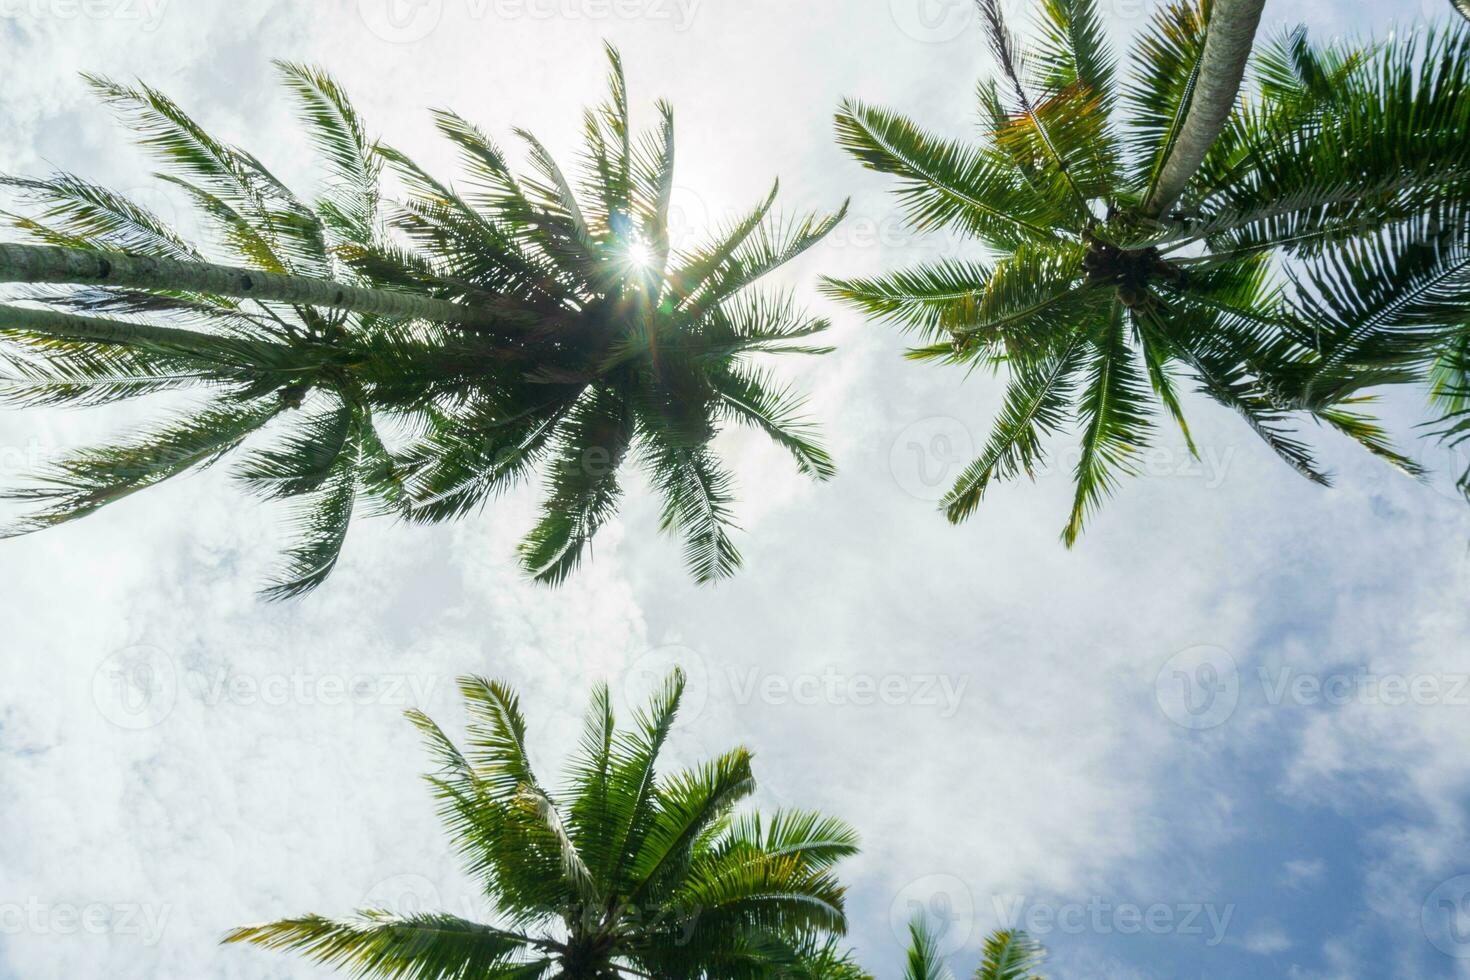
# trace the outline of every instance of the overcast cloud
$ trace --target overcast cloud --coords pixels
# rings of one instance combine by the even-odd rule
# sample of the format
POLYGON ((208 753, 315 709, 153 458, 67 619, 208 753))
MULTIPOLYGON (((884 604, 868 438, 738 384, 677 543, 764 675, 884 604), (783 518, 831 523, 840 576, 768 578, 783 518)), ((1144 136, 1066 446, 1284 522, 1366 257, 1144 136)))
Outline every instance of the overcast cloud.
MULTIPOLYGON (((998 397, 991 382, 901 360, 902 339, 816 297, 817 274, 857 275, 918 260, 951 245, 903 233, 884 185, 832 145, 831 113, 842 95, 895 105, 958 137, 973 127, 973 85, 990 67, 967 4, 942 0, 390 0, 228 3, 224 0, 0 0, 0 171, 67 169, 174 208, 148 186, 148 164, 76 77, 80 70, 148 80, 298 185, 315 174, 269 66, 272 57, 321 63, 342 80, 376 132, 444 174, 453 166, 423 110, 449 104, 497 135, 523 124, 567 156, 584 106, 602 95, 604 38, 622 47, 636 114, 666 96, 677 108, 680 219, 696 230, 759 198, 779 173, 789 208, 833 208, 852 195, 853 217, 781 277, 834 319, 837 354, 779 369, 808 388, 843 472, 831 485, 812 486, 760 440, 728 439, 742 485, 744 574, 712 590, 686 581, 676 543, 656 537, 657 510, 636 487, 587 567, 557 592, 524 583, 509 560, 534 502, 524 493, 453 529, 359 523, 336 575, 305 602, 268 606, 253 595, 280 542, 279 511, 241 497, 221 471, 182 479, 64 529, 0 544, 0 614, 6 626, 0 726, 0 977, 324 977, 291 957, 214 945, 230 926, 309 910, 338 915, 368 904, 476 910, 418 777, 426 760, 401 710, 414 705, 457 725, 453 676, 470 671, 506 678, 522 692, 542 770, 561 762, 593 681, 604 677, 632 701, 675 662, 692 677, 677 753, 687 760, 742 742, 755 749, 761 804, 822 807, 858 825, 866 852, 848 865, 854 945, 880 979, 898 976, 901 924, 920 907, 944 920, 956 970, 972 970, 983 933, 1002 924, 1031 928, 1052 950, 1056 978, 1470 977, 1470 937, 1454 913, 1470 892, 1467 615, 1469 512, 1444 473, 1421 486, 1315 432, 1339 479, 1331 491, 1296 478, 1220 408, 1188 404, 1205 461, 1193 463, 1163 427, 1145 478, 1127 483, 1071 554, 1057 542, 1070 497, 1065 446, 1036 484, 1000 490, 963 529, 947 526, 932 503, 985 428, 998 397), (156 696, 139 703, 137 680, 151 677, 156 696)), ((119 412, 0 413, 0 474, 8 483, 56 450, 120 428, 119 412)), ((1379 33, 1447 10, 1442 0, 1355 5, 1272 0, 1267 24, 1379 33)), ((1441 469, 1455 461, 1410 438, 1421 407, 1409 397, 1385 406, 1399 431, 1441 469)), ((1107 5, 1120 38, 1138 28, 1147 0, 1107 5)))

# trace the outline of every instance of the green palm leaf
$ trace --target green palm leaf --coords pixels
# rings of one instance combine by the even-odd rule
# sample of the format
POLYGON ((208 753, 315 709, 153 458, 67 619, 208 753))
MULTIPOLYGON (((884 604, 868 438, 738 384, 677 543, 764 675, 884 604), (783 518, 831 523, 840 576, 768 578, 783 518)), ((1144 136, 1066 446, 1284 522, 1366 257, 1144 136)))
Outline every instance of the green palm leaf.
POLYGON ((565 808, 537 784, 527 760, 526 727, 515 692, 499 681, 467 676, 458 682, 471 718, 468 745, 463 751, 428 717, 414 710, 408 716, 423 735, 436 769, 428 779, 455 846, 495 907, 497 926, 432 911, 403 916, 371 909, 348 921, 309 915, 233 930, 223 941, 292 952, 358 977, 417 978, 663 977, 792 978, 796 980, 871 980, 837 943, 846 926, 842 887, 831 874, 834 863, 856 852, 856 836, 845 823, 816 813, 736 814, 734 810, 755 788, 748 751, 738 748, 682 772, 658 773, 658 759, 671 731, 685 679, 678 671, 668 677, 629 730, 616 730, 605 684, 595 689, 580 747, 566 770, 565 808))
POLYGON ((1080 455, 1075 469, 1076 489, 1071 516, 1062 536, 1069 548, 1076 541, 1088 516, 1115 487, 1118 473, 1134 473, 1136 455, 1147 446, 1149 422, 1144 381, 1128 348, 1123 304, 1115 303, 1107 320, 1097 326, 1091 345, 1087 377, 1078 411, 1083 428, 1080 455))
POLYGON ((942 503, 949 521, 957 523, 969 517, 979 505, 991 482, 1015 479, 1022 473, 1032 477, 1044 457, 1043 437, 1058 432, 1065 423, 1069 404, 1076 386, 1076 375, 1082 366, 1083 338, 1079 331, 1043 360, 1027 360, 1018 365, 1008 384, 1003 407, 995 422, 991 436, 980 455, 968 465, 942 503))
POLYGON ((282 405, 269 399, 241 405, 212 405, 156 428, 143 431, 125 441, 73 451, 46 467, 42 474, 43 486, 9 490, 0 497, 39 505, 43 508, 4 530, 7 537, 71 521, 190 469, 205 467, 220 459, 281 411, 282 405))
POLYGON ((1015 930, 997 931, 987 938, 983 953, 983 961, 976 975, 976 980, 1039 980, 1033 971, 1039 968, 1045 954, 1040 946, 1023 931, 1015 930))
POLYGON ((552 964, 545 956, 528 962, 518 958, 529 944, 516 935, 438 912, 401 917, 369 912, 357 921, 336 921, 315 915, 233 930, 223 941, 227 943, 246 943, 269 949, 299 952, 317 964, 347 970, 353 977, 401 980, 436 980, 471 976, 525 980, 545 974, 552 964))
POLYGON ((1014 247, 1023 241, 1050 242, 1058 236, 1051 226, 1061 218, 1053 205, 1010 171, 1001 155, 981 149, 969 149, 924 132, 896 113, 846 99, 836 117, 838 143, 871 169, 896 175, 901 181, 898 193, 911 224, 920 231, 955 226, 998 248, 1014 247))

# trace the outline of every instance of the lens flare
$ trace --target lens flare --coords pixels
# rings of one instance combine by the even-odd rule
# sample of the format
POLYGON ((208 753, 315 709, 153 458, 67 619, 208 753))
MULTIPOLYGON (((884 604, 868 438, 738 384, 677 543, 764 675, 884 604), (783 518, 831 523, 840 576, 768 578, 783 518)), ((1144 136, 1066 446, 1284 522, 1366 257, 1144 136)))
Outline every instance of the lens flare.
POLYGON ((651 266, 654 258, 652 250, 647 243, 640 242, 632 242, 627 247, 627 257, 630 264, 639 269, 646 269, 651 266))

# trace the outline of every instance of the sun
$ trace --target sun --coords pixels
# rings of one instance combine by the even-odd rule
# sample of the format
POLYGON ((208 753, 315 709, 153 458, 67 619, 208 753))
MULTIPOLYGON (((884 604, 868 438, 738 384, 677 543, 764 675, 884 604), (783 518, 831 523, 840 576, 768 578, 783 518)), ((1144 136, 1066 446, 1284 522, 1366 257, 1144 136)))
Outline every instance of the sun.
POLYGON ((646 242, 635 241, 628 244, 626 253, 629 263, 635 268, 642 270, 648 269, 653 263, 654 257, 652 249, 646 242))

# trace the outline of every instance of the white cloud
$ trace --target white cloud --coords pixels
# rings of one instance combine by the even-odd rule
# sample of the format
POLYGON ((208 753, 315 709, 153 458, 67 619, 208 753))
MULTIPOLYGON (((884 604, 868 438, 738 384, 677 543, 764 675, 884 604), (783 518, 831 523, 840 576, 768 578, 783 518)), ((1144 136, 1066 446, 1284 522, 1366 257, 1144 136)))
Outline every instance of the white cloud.
POLYGON ((1284 863, 1280 881, 1287 888, 1305 888, 1316 884, 1322 880, 1326 872, 1326 862, 1321 859, 1293 859, 1284 863))
MULTIPOLYGON (((674 646, 706 690, 705 709, 683 729, 683 755, 750 743, 766 801, 820 807, 853 819, 869 847, 852 867, 854 939, 884 976, 899 955, 890 913, 939 875, 958 880, 970 904, 974 947, 1000 894, 1124 892, 1141 903, 1198 899, 1215 884, 1205 864, 1175 861, 1183 844, 1201 850, 1239 835, 1234 798, 1207 788, 1221 750, 1292 753, 1282 793, 1313 804, 1387 791, 1429 821, 1377 837, 1368 883, 1372 913, 1405 926, 1419 911, 1408 881, 1449 868, 1466 780, 1464 712, 1352 708, 1312 717, 1247 704, 1219 731, 1192 732, 1172 724, 1154 705, 1155 673, 1173 652, 1207 642, 1233 651, 1245 669, 1289 655, 1293 664, 1378 663, 1385 670, 1452 671, 1463 632, 1465 508, 1386 474, 1366 460, 1341 453, 1340 489, 1328 493, 1294 480, 1227 413, 1191 403, 1197 438, 1229 465, 1210 481, 1181 471, 1127 484, 1074 553, 1055 543, 1070 495, 1065 471, 998 492, 970 526, 949 528, 919 496, 898 438, 943 417, 977 440, 996 400, 993 384, 900 361, 901 339, 812 297, 815 273, 858 274, 914 259, 915 246, 847 240, 816 251, 786 278, 834 318, 838 355, 781 370, 804 379, 844 470, 830 486, 810 487, 757 439, 730 439, 744 494, 746 574, 713 590, 686 581, 673 543, 653 539, 657 509, 634 493, 588 569, 556 594, 521 582, 509 558, 531 502, 518 494, 461 528, 428 530, 371 522, 356 528, 334 581, 302 605, 264 606, 252 597, 278 543, 277 513, 242 499, 219 472, 178 482, 55 533, 0 543, 0 609, 9 627, 0 717, 0 902, 137 904, 164 924, 158 943, 116 929, 94 937, 43 927, 4 937, 3 961, 18 976, 319 976, 279 956, 212 945, 229 926, 295 911, 346 912, 379 893, 427 890, 449 904, 466 902, 467 885, 446 853, 418 774, 424 759, 399 709, 417 701, 448 722, 458 718, 451 678, 467 670, 507 677, 523 691, 543 767, 562 758, 593 679, 620 680, 651 651, 674 646), (159 653, 131 660, 172 673, 172 707, 152 728, 119 728, 109 657, 140 646, 159 653), (781 687, 838 674, 842 700, 740 695, 751 672, 781 687), (964 695, 949 717, 918 697, 918 677, 945 678, 964 695), (909 685, 893 703, 852 697, 867 682, 909 685), (1330 626, 1320 643, 1277 635, 1297 620, 1330 626), (1180 786, 1199 785, 1187 816, 1170 808, 1180 786), (332 702, 366 675, 372 696, 332 702)), ((716 217, 758 198, 777 172, 793 206, 834 207, 851 187, 857 216, 882 225, 893 209, 888 186, 843 157, 828 138, 832 106, 846 93, 907 106, 958 136, 969 131, 972 81, 984 68, 973 37, 926 45, 901 32, 886 1, 839 13, 829 5, 705 0, 683 31, 662 20, 486 18, 484 5, 444 0, 442 21, 421 40, 396 45, 373 34, 356 5, 171 3, 150 32, 135 22, 0 18, 7 90, 0 126, 0 171, 64 169, 132 188, 148 169, 74 79, 77 69, 146 77, 294 180, 312 173, 267 66, 271 56, 320 61, 342 76, 377 130, 443 172, 452 162, 432 136, 422 107, 451 103, 498 134, 523 123, 568 148, 581 106, 601 93, 603 35, 623 45, 638 110, 667 95, 678 109, 681 179, 716 217)), ((112 431, 119 416, 5 413, 0 420, 5 459, 112 431)))
POLYGON ((1271 923, 1258 923, 1252 927, 1243 940, 1244 948, 1250 952, 1264 956, 1271 956, 1284 952, 1292 947, 1293 943, 1285 931, 1279 925, 1271 923))

